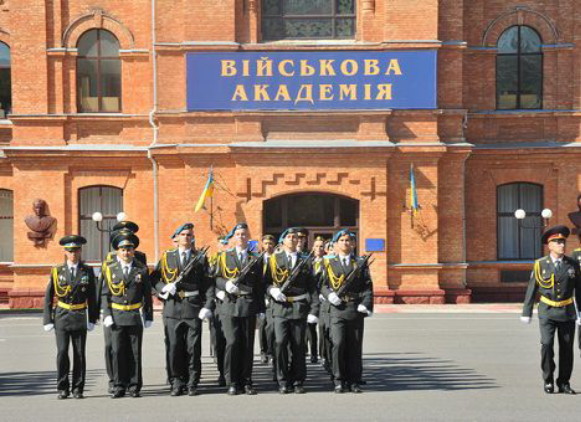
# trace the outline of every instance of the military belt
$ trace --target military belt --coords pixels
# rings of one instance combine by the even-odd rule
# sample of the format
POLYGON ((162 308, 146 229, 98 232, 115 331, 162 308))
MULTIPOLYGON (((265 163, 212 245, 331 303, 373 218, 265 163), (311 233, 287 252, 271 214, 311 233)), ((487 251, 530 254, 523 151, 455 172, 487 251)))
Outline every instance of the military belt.
POLYGON ((58 307, 69 310, 81 310, 87 308, 87 303, 73 304, 68 304, 61 301, 58 301, 57 304, 58 307))
POLYGON ((292 303, 301 300, 306 299, 310 296, 309 295, 305 293, 300 295, 287 297, 287 302, 292 303))
POLYGON ((356 300, 359 299, 359 295, 357 294, 352 293, 350 294, 346 294, 342 296, 342 300, 343 300, 346 302, 351 302, 356 300))
POLYGON ((125 311, 129 311, 139 309, 142 307, 142 303, 131 304, 127 305, 112 303, 111 306, 114 309, 125 311))
POLYGON ((573 298, 569 298, 561 301, 555 301, 551 300, 544 296, 540 297, 541 302, 553 307, 564 307, 568 305, 573 303, 573 298))
POLYGON ((199 296, 199 290, 195 290, 197 291, 179 291, 178 294, 179 297, 182 298, 192 297, 199 296))

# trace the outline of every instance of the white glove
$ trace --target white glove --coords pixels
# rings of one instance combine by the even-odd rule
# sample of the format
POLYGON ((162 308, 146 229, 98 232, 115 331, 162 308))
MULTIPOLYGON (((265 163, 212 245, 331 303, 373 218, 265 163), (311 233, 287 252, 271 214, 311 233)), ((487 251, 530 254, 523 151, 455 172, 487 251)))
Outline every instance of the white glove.
POLYGON ((257 316, 258 319, 263 320, 266 318, 266 314, 264 313, 258 313, 257 316))
POLYGON ((222 290, 220 290, 216 292, 216 297, 222 301, 226 300, 225 299, 225 292, 222 290))
POLYGON ((359 304, 357 308, 357 311, 361 313, 364 313, 368 315, 371 315, 371 313, 363 304, 359 304))
POLYGON ((144 328, 148 329, 148 328, 152 327, 153 323, 153 321, 151 320, 145 320, 144 323, 144 328))
POLYGON ((329 302, 335 306, 339 306, 342 302, 342 301, 335 292, 330 292, 327 298, 327 299, 329 302))
POLYGON ((95 324, 90 322, 88 322, 87 325, 87 330, 89 331, 93 331, 95 327, 95 324))
POLYGON ((212 311, 206 308, 201 308, 200 313, 199 311, 198 318, 201 320, 208 319, 212 317, 212 311))
POLYGON ((324 296, 322 295, 324 294, 319 294, 319 299, 321 303, 325 302, 326 300, 324 296))
POLYGON ((225 288, 228 293, 233 294, 238 294, 240 293, 240 289, 231 281, 227 281, 225 285, 225 288))
POLYGON ((318 323, 319 320, 317 316, 310 314, 309 314, 307 318, 307 323, 311 324, 315 324, 318 323))
POLYGON ((286 297, 281 291, 279 288, 273 287, 270 291, 270 295, 272 296, 275 301, 280 302, 286 302, 286 297))
POLYGON ((43 328, 45 332, 49 332, 53 330, 54 328, 54 324, 52 323, 48 323, 50 324, 45 324, 43 327, 43 328))
POLYGON ((521 316, 520 319, 521 322, 525 324, 530 324, 531 320, 531 317, 525 316, 521 316))
POLYGON ((174 295, 177 289, 175 283, 167 283, 162 289, 162 293, 169 293, 170 295, 174 295))
POLYGON ((581 319, 579 318, 576 319, 576 324, 580 326, 581 326, 581 319))
POLYGON ((103 325, 106 327, 111 327, 114 323, 112 316, 108 315, 110 316, 106 316, 103 322, 103 325))

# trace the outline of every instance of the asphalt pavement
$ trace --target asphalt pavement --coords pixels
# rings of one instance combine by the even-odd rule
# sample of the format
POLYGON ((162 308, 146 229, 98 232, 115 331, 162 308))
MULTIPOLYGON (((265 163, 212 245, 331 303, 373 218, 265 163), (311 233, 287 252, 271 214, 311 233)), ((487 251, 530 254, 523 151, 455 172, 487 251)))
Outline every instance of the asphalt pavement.
MULTIPOLYGON (((40 315, 0 313, 0 420, 7 421, 193 421, 246 421, 301 420, 341 421, 515 421, 580 420, 581 415, 581 396, 548 395, 543 392, 539 358, 540 354, 538 323, 536 319, 528 327, 519 322, 517 306, 401 306, 385 306, 366 322, 364 345, 364 394, 333 394, 330 380, 319 365, 308 364, 307 394, 280 395, 276 390, 270 367, 255 360, 254 381, 259 395, 227 397, 224 388, 218 387, 216 366, 209 354, 209 338, 206 324, 203 339, 203 371, 199 397, 171 397, 165 381, 163 333, 159 313, 153 327, 144 333, 144 385, 142 398, 125 398, 113 400, 107 395, 107 381, 103 357, 103 335, 101 326, 87 336, 87 380, 84 400, 56 400, 55 361, 56 350, 54 333, 44 333, 40 315)), ((581 364, 579 360, 570 384, 581 391, 581 364)), ((577 344, 575 355, 579 359, 577 344)))

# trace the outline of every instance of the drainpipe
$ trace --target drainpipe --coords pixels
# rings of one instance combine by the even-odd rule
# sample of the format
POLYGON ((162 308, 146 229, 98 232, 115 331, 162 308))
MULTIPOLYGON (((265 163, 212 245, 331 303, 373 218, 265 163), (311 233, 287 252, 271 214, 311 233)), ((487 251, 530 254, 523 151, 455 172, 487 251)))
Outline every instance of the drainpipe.
POLYGON ((152 128, 153 134, 152 141, 148 148, 147 155, 152 164, 153 188, 153 202, 154 224, 154 262, 158 262, 159 258, 159 198, 158 175, 158 164, 152 154, 152 148, 157 144, 159 128, 155 120, 155 115, 157 111, 158 104, 157 81, 157 57, 155 48, 156 44, 156 32, 155 28, 156 18, 156 0, 151 0, 151 46, 153 78, 153 107, 149 113, 149 122, 152 128))

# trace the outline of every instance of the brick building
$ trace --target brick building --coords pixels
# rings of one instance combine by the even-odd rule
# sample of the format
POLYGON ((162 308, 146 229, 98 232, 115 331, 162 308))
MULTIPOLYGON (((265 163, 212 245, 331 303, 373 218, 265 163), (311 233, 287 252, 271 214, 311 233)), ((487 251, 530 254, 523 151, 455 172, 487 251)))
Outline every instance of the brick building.
MULTIPOLYGON (((90 239, 84 257, 96 263, 107 246, 107 232, 100 232, 90 216, 97 210, 105 215, 99 227, 107 229, 121 210, 140 225, 141 247, 153 264, 160 251, 172 245, 169 236, 180 222, 194 221, 198 245, 211 244, 237 221, 248 221, 254 239, 293 223, 308 226, 313 237, 347 225, 358 232, 358 251, 376 250, 372 270, 378 302, 433 303, 520 299, 534 258, 543 253, 538 237, 542 208, 552 209, 551 224, 567 224, 581 186, 581 6, 574 0, 544 1, 472 0, 105 0, 0 0, 0 297, 14 307, 39 306, 50 266, 63 259, 58 240, 64 234, 80 232, 90 239), (277 88, 278 102, 256 103, 274 95, 258 88, 247 102, 239 92, 237 105, 204 108, 221 95, 221 82, 202 84, 196 59, 245 58, 271 60, 247 79, 254 84, 271 69, 297 83, 323 60, 349 53, 354 56, 330 71, 352 79, 359 90, 376 69, 368 57, 426 57, 427 52, 437 54, 436 66, 407 66, 398 80, 396 67, 379 75, 393 81, 394 96, 340 91, 347 99, 376 100, 355 107, 335 101, 340 93, 319 83, 317 96, 300 84, 302 102, 277 88), (33 203, 40 197, 55 220, 51 238, 35 246, 29 235, 33 203), (204 210, 194 214, 194 207, 212 167, 217 182, 214 197, 204 210), (408 71, 438 82, 430 89, 400 88, 409 78, 408 71), (410 170, 413 165, 420 212, 414 216, 410 209, 410 170), (521 222, 512 215, 520 207, 529 215, 521 222), (434 106, 417 106, 420 100, 433 96, 434 106), (411 106, 394 101, 407 95, 411 106), (306 60, 302 76, 297 69, 306 60)), ((226 65, 216 80, 233 69, 226 65)))

